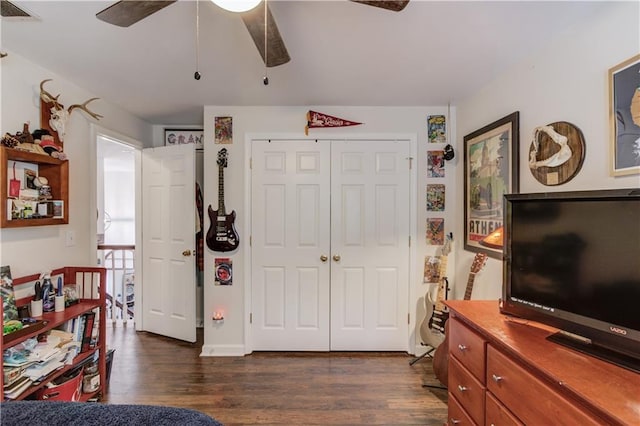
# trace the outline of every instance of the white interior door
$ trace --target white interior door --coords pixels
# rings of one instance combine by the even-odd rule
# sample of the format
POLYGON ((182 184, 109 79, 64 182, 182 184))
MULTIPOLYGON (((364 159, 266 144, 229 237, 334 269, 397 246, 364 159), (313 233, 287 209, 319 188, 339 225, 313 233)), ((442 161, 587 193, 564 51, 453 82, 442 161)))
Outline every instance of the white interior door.
POLYGON ((329 349, 329 206, 330 152, 329 145, 310 141, 253 141, 252 148, 252 278, 253 348, 257 350, 288 350, 325 351, 329 349))
POLYGON ((409 143, 390 141, 252 141, 252 341, 254 350, 407 350, 408 334, 409 204, 409 143))
POLYGON ((142 165, 142 208, 143 212, 142 229, 143 246, 142 251, 143 281, 142 305, 144 330, 166 336, 190 342, 196 341, 195 234, 195 152, 192 145, 185 144, 168 147, 151 148, 143 150, 142 165))
POLYGON ((409 166, 410 144, 406 141, 334 141, 332 145, 331 230, 332 263, 331 274, 331 350, 380 350, 391 351, 408 349, 409 236, 410 174, 409 166))

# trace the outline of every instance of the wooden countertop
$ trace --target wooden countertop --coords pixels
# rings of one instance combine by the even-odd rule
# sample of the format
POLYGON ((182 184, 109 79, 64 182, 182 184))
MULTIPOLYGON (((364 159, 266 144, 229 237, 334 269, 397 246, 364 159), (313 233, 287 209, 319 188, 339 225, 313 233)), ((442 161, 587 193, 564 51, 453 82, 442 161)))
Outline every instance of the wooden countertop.
POLYGON ((494 346, 513 358, 529 370, 540 377, 563 394, 568 394, 594 408, 594 413, 622 424, 640 424, 640 374, 631 371, 549 341, 545 338, 559 330, 549 326, 500 314, 497 301, 463 300, 450 300, 445 302, 451 311, 451 316, 460 320, 483 336, 494 346))

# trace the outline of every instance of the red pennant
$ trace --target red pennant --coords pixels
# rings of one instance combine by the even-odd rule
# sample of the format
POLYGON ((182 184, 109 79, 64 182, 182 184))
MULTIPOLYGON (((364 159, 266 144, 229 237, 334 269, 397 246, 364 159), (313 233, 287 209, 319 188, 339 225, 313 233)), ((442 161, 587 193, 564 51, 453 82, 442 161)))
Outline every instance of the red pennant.
POLYGON ((361 123, 347 120, 333 116, 321 113, 315 111, 309 110, 307 114, 307 124, 305 127, 305 135, 308 135, 308 129, 311 128, 338 127, 342 127, 358 125, 363 124, 361 123))

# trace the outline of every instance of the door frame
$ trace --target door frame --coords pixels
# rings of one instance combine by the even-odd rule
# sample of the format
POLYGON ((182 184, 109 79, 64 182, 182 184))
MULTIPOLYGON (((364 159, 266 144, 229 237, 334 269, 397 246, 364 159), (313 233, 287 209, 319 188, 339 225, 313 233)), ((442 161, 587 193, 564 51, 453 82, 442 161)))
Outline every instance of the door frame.
MULTIPOLYGON (((251 160, 252 144, 254 140, 306 141, 313 142, 337 140, 365 140, 369 141, 376 140, 384 141, 395 140, 409 141, 411 158, 409 198, 410 222, 409 233, 410 231, 411 244, 409 248, 409 300, 407 300, 407 310, 410 314, 406 334, 408 352, 413 354, 415 335, 416 321, 414 308, 419 297, 418 286, 421 282, 416 271, 417 234, 417 171, 418 167, 417 140, 417 133, 411 133, 335 134, 330 136, 318 137, 302 136, 298 133, 246 133, 244 143, 244 196, 245 194, 244 205, 243 225, 250 237, 252 235, 251 220, 252 207, 251 180, 251 160)), ((253 352, 251 325, 252 299, 252 288, 253 282, 251 272, 251 244, 244 244, 243 252, 245 261, 243 267, 247 285, 244 292, 244 310, 245 314, 244 329, 244 345, 245 355, 253 352)))
MULTIPOLYGON (((141 187, 141 152, 143 148, 142 142, 115 131, 100 126, 94 123, 90 123, 90 156, 89 161, 90 189, 89 206, 88 210, 90 231, 90 247, 97 249, 97 221, 94 215, 97 210, 97 138, 101 136, 131 146, 134 150, 135 183, 134 184, 138 191, 141 187)), ((134 306, 135 329, 139 331, 143 329, 140 307, 142 300, 142 266, 140 253, 136 253, 134 260, 134 269, 136 272, 136 282, 140 284, 134 287, 134 297, 137 303, 134 306)), ((142 210, 142 204, 141 197, 135 196, 135 243, 137 250, 141 250, 142 236, 141 218, 142 210)), ((103 266, 97 264, 97 256, 93 255, 93 264, 97 266, 103 266)))

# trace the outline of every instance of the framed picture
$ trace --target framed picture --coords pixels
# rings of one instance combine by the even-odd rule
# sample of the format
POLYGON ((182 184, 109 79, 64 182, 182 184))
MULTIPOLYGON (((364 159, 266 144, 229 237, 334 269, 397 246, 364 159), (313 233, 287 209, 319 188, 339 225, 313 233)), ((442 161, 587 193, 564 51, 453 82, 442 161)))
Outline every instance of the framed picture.
POLYGON ((476 252, 481 252, 498 259, 502 259, 502 248, 493 248, 482 245, 481 241, 492 232, 503 225, 504 202, 503 195, 509 193, 517 193, 519 189, 518 147, 519 143, 519 112, 514 112, 464 137, 464 250, 476 252))
POLYGON ((637 55, 609 69, 609 73, 610 133, 611 131, 610 152, 611 175, 615 176, 640 173, 640 55, 637 55))
POLYGON ((177 145, 186 144, 194 144, 196 148, 203 148, 204 136, 203 129, 165 129, 164 134, 165 146, 177 145))
POLYGON ((54 219, 57 218, 64 218, 64 201, 62 200, 56 200, 52 201, 52 216, 54 219))

